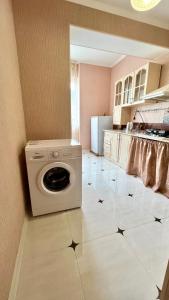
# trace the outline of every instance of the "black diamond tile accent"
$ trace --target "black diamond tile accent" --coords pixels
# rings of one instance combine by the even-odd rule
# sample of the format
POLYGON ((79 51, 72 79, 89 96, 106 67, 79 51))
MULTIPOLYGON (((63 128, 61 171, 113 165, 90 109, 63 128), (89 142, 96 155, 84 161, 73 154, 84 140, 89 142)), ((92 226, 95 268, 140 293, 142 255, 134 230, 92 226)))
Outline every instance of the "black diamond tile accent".
POLYGON ((68 247, 72 248, 75 252, 76 247, 80 244, 78 243, 77 243, 72 240, 72 242, 68 247))
POLYGON ((119 228, 117 229, 119 230, 115 233, 120 233, 118 234, 124 235, 124 231, 126 231, 119 228))
POLYGON ((161 219, 156 217, 154 217, 156 223, 157 222, 158 222, 162 224, 161 219))
POLYGON ((99 199, 98 203, 102 203, 101 204, 105 201, 100 199, 99 199))
POLYGON ((88 183, 89 186, 93 185, 91 184, 93 183, 88 183))
POLYGON ((104 169, 101 169, 101 171, 104 171, 104 169))
POLYGON ((129 197, 133 197, 133 194, 129 193, 128 195, 129 197))
POLYGON ((113 182, 117 181, 115 180, 117 179, 112 179, 113 182))
POLYGON ((161 297, 161 292, 162 292, 158 286, 156 286, 158 291, 158 295, 156 299, 160 299, 161 297))

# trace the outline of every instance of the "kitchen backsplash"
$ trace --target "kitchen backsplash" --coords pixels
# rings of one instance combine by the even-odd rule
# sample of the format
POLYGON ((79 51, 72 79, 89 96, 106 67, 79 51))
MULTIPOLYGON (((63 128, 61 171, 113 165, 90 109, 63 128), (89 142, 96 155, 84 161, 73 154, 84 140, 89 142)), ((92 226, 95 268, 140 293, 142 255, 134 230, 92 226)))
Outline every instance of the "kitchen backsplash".
POLYGON ((135 117, 133 121, 134 122, 143 122, 144 120, 144 123, 163 123, 164 119, 164 115, 168 114, 169 108, 169 102, 161 102, 159 103, 153 103, 149 105, 139 106, 132 109, 131 116, 131 121, 135 114, 135 117))

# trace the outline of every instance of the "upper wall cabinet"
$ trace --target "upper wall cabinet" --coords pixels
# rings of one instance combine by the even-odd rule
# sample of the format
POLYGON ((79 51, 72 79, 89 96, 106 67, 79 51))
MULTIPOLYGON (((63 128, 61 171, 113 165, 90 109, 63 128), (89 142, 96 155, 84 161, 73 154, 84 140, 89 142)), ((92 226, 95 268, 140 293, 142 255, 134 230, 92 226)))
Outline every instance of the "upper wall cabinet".
POLYGON ((124 85, 123 100, 122 104, 127 104, 132 103, 133 99, 133 89, 134 85, 133 87, 134 83, 134 73, 132 73, 128 75, 124 78, 124 85))
POLYGON ((123 80, 119 80, 121 81, 116 82, 115 87, 115 106, 121 105, 122 101, 123 91, 123 80))
POLYGON ((160 77, 161 65, 153 63, 149 63, 147 64, 135 72, 134 90, 133 93, 133 102, 143 101, 142 100, 143 96, 144 96, 150 92, 158 88, 159 86, 160 77))
POLYGON ((125 125, 130 119, 130 108, 134 105, 145 104, 149 102, 143 99, 144 96, 149 93, 158 88, 160 79, 161 65, 154 63, 148 63, 134 72, 129 74, 115 83, 114 107, 113 112, 113 123, 117 125, 125 125))

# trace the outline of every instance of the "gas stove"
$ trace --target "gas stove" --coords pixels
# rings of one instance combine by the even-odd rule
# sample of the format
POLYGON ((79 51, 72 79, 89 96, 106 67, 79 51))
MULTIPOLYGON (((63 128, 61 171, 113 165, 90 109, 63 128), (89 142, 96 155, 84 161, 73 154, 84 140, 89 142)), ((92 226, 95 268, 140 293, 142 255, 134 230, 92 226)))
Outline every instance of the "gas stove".
POLYGON ((162 130, 156 129, 146 129, 145 132, 146 135, 152 136, 169 138, 169 131, 162 130))

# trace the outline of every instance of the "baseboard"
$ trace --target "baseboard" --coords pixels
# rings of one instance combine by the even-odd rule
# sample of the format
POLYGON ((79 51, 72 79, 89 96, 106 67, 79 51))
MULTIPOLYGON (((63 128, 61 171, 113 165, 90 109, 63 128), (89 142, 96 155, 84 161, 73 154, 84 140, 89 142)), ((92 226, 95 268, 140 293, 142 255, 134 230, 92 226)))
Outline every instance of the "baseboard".
POLYGON ((27 228, 28 219, 26 215, 25 217, 22 229, 20 242, 19 245, 18 251, 15 264, 15 268, 14 269, 12 281, 10 290, 8 300, 15 300, 16 298, 17 290, 19 279, 20 272, 22 260, 24 245, 27 228))

